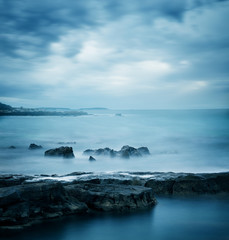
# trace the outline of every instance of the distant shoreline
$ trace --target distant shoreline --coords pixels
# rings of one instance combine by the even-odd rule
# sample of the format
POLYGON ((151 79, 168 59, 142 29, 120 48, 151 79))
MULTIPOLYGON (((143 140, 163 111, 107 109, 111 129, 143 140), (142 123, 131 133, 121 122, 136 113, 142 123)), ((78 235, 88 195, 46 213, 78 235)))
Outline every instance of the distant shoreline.
POLYGON ((12 106, 1 103, 0 104, 0 116, 77 116, 88 115, 88 113, 84 111, 80 110, 75 110, 67 108, 23 108, 24 107, 16 108, 12 107, 12 106))
POLYGON ((80 110, 73 110, 65 108, 22 108, 24 107, 16 108, 12 107, 12 106, 1 103, 0 104, 0 116, 75 116, 88 115, 88 113, 80 110))
POLYGON ((65 111, 61 112, 49 111, 37 111, 33 110, 35 111, 4 111, 0 112, 0 116, 77 116, 88 115, 88 113, 83 111, 65 111))

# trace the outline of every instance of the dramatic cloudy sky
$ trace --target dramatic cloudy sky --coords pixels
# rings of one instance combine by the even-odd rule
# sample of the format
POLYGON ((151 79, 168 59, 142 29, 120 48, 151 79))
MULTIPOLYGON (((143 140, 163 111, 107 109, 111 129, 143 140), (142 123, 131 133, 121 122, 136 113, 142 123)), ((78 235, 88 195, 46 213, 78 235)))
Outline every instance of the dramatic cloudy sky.
POLYGON ((229 107, 229 1, 210 0, 65 0, 0 0, 0 101, 15 106, 35 107, 44 106, 81 108, 82 107, 136 108, 148 109, 157 108, 212 108, 229 107))

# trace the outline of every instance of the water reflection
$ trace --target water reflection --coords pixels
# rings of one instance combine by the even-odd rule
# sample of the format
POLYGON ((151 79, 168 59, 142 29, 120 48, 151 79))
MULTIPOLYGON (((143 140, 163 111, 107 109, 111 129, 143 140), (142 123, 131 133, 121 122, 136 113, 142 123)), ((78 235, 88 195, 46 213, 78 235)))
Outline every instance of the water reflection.
POLYGON ((71 240, 75 239, 92 240, 116 240, 121 239, 142 240, 155 239, 160 240, 169 239, 173 240, 186 239, 204 240, 203 239, 213 240, 218 239, 225 240, 229 238, 229 203, 228 199, 220 199, 205 197, 199 197, 195 198, 158 198, 159 204, 151 210, 130 214, 117 214, 113 215, 107 214, 103 214, 95 216, 81 216, 79 217, 73 216, 47 222, 30 227, 23 231, 16 231, 12 233, 5 231, 1 232, 2 240, 32 240, 48 240, 52 239, 59 240, 71 240))

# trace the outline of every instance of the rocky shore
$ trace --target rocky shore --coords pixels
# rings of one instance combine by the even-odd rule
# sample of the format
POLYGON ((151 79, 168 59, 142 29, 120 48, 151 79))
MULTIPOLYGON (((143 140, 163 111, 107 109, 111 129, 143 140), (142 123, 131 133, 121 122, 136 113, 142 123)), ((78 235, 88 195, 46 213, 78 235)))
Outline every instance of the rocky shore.
POLYGON ((93 212, 126 212, 147 209, 155 205, 156 201, 154 195, 158 196, 163 195, 182 195, 213 194, 229 195, 229 172, 223 173, 205 173, 201 174, 181 173, 133 172, 99 173, 101 174, 91 173, 77 172, 61 176, 55 175, 38 175, 34 176, 16 175, 0 175, 0 226, 9 228, 22 227, 41 220, 76 214, 87 214, 93 212))
POLYGON ((91 212, 124 212, 140 210, 149 208, 156 204, 152 189, 141 186, 130 186, 122 184, 110 183, 87 182, 77 181, 68 182, 56 180, 58 179, 48 180, 42 179, 37 181, 34 177, 15 175, 10 175, 6 176, 1 176, 0 181, 1 186, 0 191, 0 227, 22 227, 41 220, 59 217, 67 215, 78 214, 87 214, 91 212))

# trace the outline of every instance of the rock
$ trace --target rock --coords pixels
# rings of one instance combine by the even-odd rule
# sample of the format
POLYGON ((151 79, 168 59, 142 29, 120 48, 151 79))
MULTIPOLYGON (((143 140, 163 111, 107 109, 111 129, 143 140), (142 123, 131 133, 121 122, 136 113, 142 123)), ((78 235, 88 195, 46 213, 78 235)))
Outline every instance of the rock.
POLYGON ((151 179, 153 180, 148 180, 145 184, 146 187, 149 187, 153 189, 154 193, 154 194, 159 195, 172 195, 173 193, 173 186, 175 181, 173 180, 159 180, 151 179))
POLYGON ((37 145, 33 143, 31 145, 30 143, 29 149, 32 150, 40 149, 43 147, 41 145, 37 145))
POLYGON ((58 175, 56 174, 52 174, 51 177, 58 177, 58 175))
POLYGON ((156 204, 156 201, 150 188, 146 188, 142 186, 134 186, 111 184, 103 184, 98 181, 93 181, 90 183, 72 183, 65 185, 59 182, 52 181, 50 182, 28 183, 15 186, 0 188, 0 226, 21 226, 30 224, 37 220, 53 218, 59 217, 71 214, 80 214, 95 211, 110 212, 114 211, 116 212, 123 211, 127 212, 142 209, 146 209, 156 204))
POLYGON ((120 152, 121 156, 125 158, 134 157, 139 157, 145 155, 150 155, 150 153, 147 147, 141 147, 136 149, 136 148, 126 145, 127 146, 123 146, 119 152, 120 152))
POLYGON ((69 158, 73 158, 75 157, 73 151, 72 147, 63 147, 63 146, 58 148, 52 149, 45 151, 45 156, 52 156, 57 157, 55 156, 60 157, 69 158))
POLYGON ((150 153, 147 147, 141 147, 137 149, 133 147, 126 145, 127 146, 123 146, 120 151, 116 151, 112 149, 108 148, 102 148, 94 150, 90 149, 85 150, 84 153, 86 155, 100 155, 114 157, 121 157, 125 158, 134 157, 140 157, 145 155, 149 155, 150 153))
POLYGON ((5 174, 4 175, 0 175, 0 188, 12 186, 19 185, 23 183, 25 181, 34 178, 30 176, 19 175, 5 174))
POLYGON ((104 149, 101 148, 95 151, 96 156, 97 155, 108 155, 109 151, 108 148, 104 148, 104 149))
POLYGON ((229 173, 224 173, 202 174, 181 174, 177 173, 170 177, 163 179, 159 178, 147 180, 144 186, 152 188, 153 192, 158 195, 188 195, 211 194, 229 194, 229 173))
POLYGON ((191 193, 194 194, 206 194, 206 193, 210 194, 214 194, 224 192, 229 192, 229 175, 217 175, 209 176, 205 174, 198 176, 190 174, 186 176, 178 178, 174 183, 173 188, 173 194, 176 195, 186 195, 191 193))
POLYGON ((105 149, 99 148, 101 149, 95 150, 95 155, 105 155, 109 156, 111 152, 111 151, 115 151, 109 148, 103 148, 105 149))
MULTIPOLYGON (((41 177, 50 177, 50 175, 46 174, 40 174, 41 177)), ((54 177, 58 175, 54 174, 54 177)))
POLYGON ((94 157, 90 156, 89 159, 89 161, 96 161, 96 159, 94 157))
POLYGON ((95 156, 101 155, 113 157, 115 157, 117 153, 117 151, 112 150, 114 149, 106 148, 98 148, 100 149, 93 150, 89 149, 85 150, 83 154, 86 155, 97 155, 95 156))
POLYGON ((36 183, 3 188, 0 188, 0 208, 2 209, 2 213, 0 217, 0 225, 2 226, 21 225, 33 222, 35 220, 57 217, 65 215, 86 212, 88 208, 85 203, 80 202, 75 198, 67 194, 62 184, 60 183, 50 182, 52 183, 36 183))
POLYGON ((53 180, 46 180, 46 176, 42 181, 42 175, 38 175, 37 182, 35 182, 37 176, 14 175, 10 174, 0 175, 0 228, 4 226, 22 226, 31 224, 35 221, 40 220, 59 217, 71 214, 86 214, 92 212, 126 212, 149 208, 156 204, 153 194, 160 195, 187 195, 212 194, 229 195, 229 172, 223 173, 202 174, 180 173, 137 172, 117 173, 114 175, 103 175, 91 173, 77 172, 62 176, 64 179, 67 176, 76 176, 76 179, 71 182, 60 182, 61 176, 53 175, 53 180))
POLYGON ((115 211, 116 212, 126 212, 141 209, 146 209, 156 204, 156 200, 153 195, 151 188, 145 188, 141 186, 132 186, 117 184, 97 184, 87 183, 85 184, 80 184, 70 185, 66 186, 66 190, 73 196, 78 198, 81 202, 85 202, 90 209, 98 211, 109 212, 115 211))
POLYGON ((10 146, 9 149, 16 149, 16 147, 14 146, 10 146))
POLYGON ((88 149, 84 151, 83 154, 86 155, 91 155, 91 154, 95 155, 95 150, 88 149))
POLYGON ((89 174, 92 174, 92 172, 72 172, 72 173, 64 175, 65 176, 81 176, 89 174))
POLYGON ((118 152, 112 149, 110 151, 110 157, 112 157, 112 158, 117 156, 118 154, 118 152))
POLYGON ((123 146, 120 151, 120 153, 121 157, 126 158, 128 158, 132 156, 137 157, 141 156, 141 152, 140 154, 137 149, 133 147, 131 147, 127 145, 125 146, 123 146))
POLYGON ((140 154, 145 155, 150 155, 149 149, 146 147, 141 147, 137 149, 140 154))

